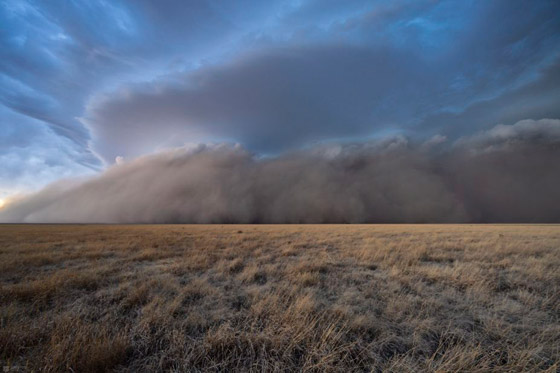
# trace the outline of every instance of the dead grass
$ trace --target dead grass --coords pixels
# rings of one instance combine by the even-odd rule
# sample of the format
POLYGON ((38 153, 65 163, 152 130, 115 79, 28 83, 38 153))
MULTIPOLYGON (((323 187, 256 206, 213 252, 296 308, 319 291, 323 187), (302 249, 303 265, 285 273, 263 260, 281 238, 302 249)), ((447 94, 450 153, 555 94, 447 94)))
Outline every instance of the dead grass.
POLYGON ((555 372, 560 370, 560 226, 550 225, 410 225, 302 226, 172 225, 164 226, 0 225, 0 364, 8 371, 134 372, 139 371, 390 371, 555 372))

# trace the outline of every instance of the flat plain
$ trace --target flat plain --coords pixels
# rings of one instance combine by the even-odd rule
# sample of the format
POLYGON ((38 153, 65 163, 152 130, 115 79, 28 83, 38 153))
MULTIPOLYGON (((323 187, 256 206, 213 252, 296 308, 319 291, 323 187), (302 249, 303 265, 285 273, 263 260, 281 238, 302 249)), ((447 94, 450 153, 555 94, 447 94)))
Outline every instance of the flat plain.
POLYGON ((560 368, 560 226, 552 225, 0 225, 0 363, 6 371, 61 371, 84 372, 111 371, 361 371, 386 372, 426 371, 515 372, 535 371, 558 372, 560 368))

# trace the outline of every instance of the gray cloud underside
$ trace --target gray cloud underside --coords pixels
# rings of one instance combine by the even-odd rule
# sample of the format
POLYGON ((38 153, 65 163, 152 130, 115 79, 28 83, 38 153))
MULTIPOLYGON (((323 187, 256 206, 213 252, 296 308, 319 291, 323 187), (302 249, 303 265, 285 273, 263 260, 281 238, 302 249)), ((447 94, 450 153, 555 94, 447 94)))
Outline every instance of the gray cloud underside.
POLYGON ((54 184, 37 193, 13 202, 0 212, 0 221, 13 222, 194 223, 257 223, 434 222, 560 222, 560 120, 544 119, 539 121, 527 120, 511 125, 499 125, 490 130, 460 139, 450 144, 441 136, 424 143, 412 143, 402 136, 361 144, 323 146, 270 159, 256 158, 239 146, 221 145, 182 148, 136 159, 127 163, 115 165, 99 176, 84 182, 77 181, 54 184))
POLYGON ((200 142, 232 141, 241 143, 250 150, 261 153, 275 153, 326 140, 374 136, 385 130, 416 133, 425 138, 439 132, 453 138, 501 123, 513 124, 522 119, 534 117, 560 117, 559 100, 560 64, 558 60, 541 71, 538 79, 489 99, 476 101, 457 113, 444 111, 445 103, 473 100, 469 94, 449 89, 454 73, 426 63, 413 54, 389 49, 331 46, 272 50, 248 57, 228 66, 208 67, 153 83, 131 86, 92 100, 83 119, 93 135, 92 148, 110 165, 117 156, 134 157, 162 148, 179 146, 186 140, 200 142))
POLYGON ((117 155, 136 156, 153 151, 154 145, 164 147, 179 145, 185 141, 233 141, 241 143, 252 151, 263 152, 275 152, 297 147, 312 141, 367 134, 379 128, 371 123, 384 123, 404 118, 412 110, 407 108, 397 112, 393 110, 394 101, 403 100, 415 101, 421 94, 414 89, 414 84, 427 84, 434 73, 405 53, 386 49, 374 51, 364 48, 336 46, 332 47, 285 48, 247 57, 225 67, 209 67, 157 83, 133 86, 97 99, 89 105, 84 120, 92 132, 94 149, 110 164, 117 155))

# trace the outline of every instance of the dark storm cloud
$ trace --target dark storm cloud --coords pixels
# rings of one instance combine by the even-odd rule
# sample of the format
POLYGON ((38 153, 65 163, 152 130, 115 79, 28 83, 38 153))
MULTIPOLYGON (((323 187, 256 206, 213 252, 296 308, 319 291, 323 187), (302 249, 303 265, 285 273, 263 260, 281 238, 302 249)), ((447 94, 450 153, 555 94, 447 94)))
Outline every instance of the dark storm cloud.
POLYGON ((168 82, 129 87, 114 95, 102 98, 91 104, 84 120, 92 130, 94 149, 110 162, 118 155, 135 156, 152 150, 154 145, 177 145, 169 141, 189 139, 202 140, 224 139, 240 141, 252 150, 262 152, 283 150, 313 141, 369 133, 398 119, 404 120, 416 108, 412 104, 395 113, 393 109, 394 102, 405 100, 420 103, 423 93, 415 90, 415 86, 429 83, 434 73, 411 55, 388 49, 372 50, 354 47, 335 46, 319 48, 293 48, 269 51, 240 60, 226 67, 209 67, 168 82))
POLYGON ((176 149, 114 166, 98 177, 74 185, 67 183, 54 184, 40 192, 13 202, 0 212, 0 220, 12 222, 99 222, 122 223, 142 222, 249 223, 400 222, 560 222, 560 162, 560 120, 521 121, 512 126, 501 125, 448 144, 441 137, 420 145, 399 136, 362 144, 321 146, 307 151, 300 151, 269 159, 258 159, 239 146, 217 145, 176 149))
POLYGON ((314 44, 302 37, 292 36, 300 45, 273 42, 224 63, 203 66, 193 71, 166 76, 149 83, 123 86, 120 90, 99 96, 90 102, 83 119, 93 135, 92 149, 110 164, 119 155, 130 157, 189 141, 237 141, 258 153, 273 153, 320 141, 374 136, 387 131, 413 133, 426 137, 438 132, 458 136, 505 121, 510 124, 528 117, 557 117, 559 79, 552 64, 554 55, 550 48, 560 45, 557 33, 560 22, 551 15, 555 7, 554 3, 539 3, 528 10, 513 2, 465 6, 462 19, 447 3, 421 2, 412 6, 397 2, 370 9, 363 5, 341 11, 340 5, 331 4, 320 12, 312 4, 285 15, 280 23, 307 28, 309 24, 325 24, 319 32, 313 32, 314 44), (509 99, 524 104, 512 106, 509 99), (325 22, 336 14, 335 21, 325 22))

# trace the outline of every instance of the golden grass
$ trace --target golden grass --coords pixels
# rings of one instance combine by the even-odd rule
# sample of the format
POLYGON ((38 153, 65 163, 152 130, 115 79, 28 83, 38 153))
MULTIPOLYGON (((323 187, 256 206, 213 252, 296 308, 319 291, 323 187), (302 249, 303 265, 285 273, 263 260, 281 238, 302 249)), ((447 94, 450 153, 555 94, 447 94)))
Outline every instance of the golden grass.
POLYGON ((392 371, 557 372, 560 368, 560 226, 549 225, 305 225, 276 226, 200 225, 136 226, 68 225, 0 225, 0 366, 9 371, 72 371, 77 372, 122 371, 392 371))

